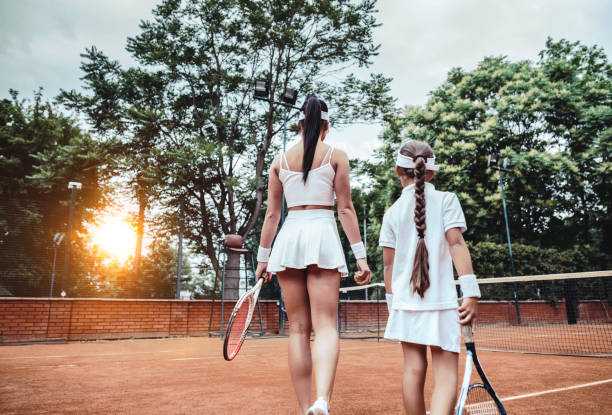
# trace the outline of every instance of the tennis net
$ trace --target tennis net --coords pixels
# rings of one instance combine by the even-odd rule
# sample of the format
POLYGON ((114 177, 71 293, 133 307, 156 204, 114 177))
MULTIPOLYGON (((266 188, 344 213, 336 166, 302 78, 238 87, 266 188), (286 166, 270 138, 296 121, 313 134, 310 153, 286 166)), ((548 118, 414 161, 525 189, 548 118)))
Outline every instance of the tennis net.
MULTIPOLYGON (((476 345, 481 349, 530 353, 608 357, 612 357, 612 271, 482 279, 478 280, 482 296, 479 302, 479 314, 475 336, 476 345)), ((365 288, 359 287, 341 288, 339 307, 339 329, 343 338, 382 338, 388 315, 385 301, 383 284, 373 284, 365 288)))

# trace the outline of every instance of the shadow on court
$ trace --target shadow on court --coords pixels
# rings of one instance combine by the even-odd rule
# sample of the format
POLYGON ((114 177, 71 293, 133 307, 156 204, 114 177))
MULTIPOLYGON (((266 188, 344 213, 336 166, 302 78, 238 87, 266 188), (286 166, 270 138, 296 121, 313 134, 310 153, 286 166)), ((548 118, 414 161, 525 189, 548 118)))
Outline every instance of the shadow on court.
MULTIPOLYGON (((10 346, 0 347, 0 414, 76 413, 188 414, 298 414, 287 367, 287 338, 247 340, 237 358, 231 362, 224 361, 221 352, 222 342, 217 338, 193 338, 76 342, 66 344, 10 346)), ((603 414, 612 407, 612 359, 518 354, 480 351, 480 359, 510 414, 603 414)), ((341 340, 341 354, 331 407, 334 414, 401 414, 401 383, 402 357, 399 345, 388 342, 341 340)), ((432 381, 429 377, 426 386, 427 396, 431 395, 432 381)), ((460 358, 460 374, 464 364, 460 358)))

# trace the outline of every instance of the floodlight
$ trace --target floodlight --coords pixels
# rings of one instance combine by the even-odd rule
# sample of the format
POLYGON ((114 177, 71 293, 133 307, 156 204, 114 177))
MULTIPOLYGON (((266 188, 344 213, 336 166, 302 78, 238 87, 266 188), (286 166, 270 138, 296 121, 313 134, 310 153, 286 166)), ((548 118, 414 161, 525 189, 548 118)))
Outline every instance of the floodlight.
POLYGON ((285 88, 282 98, 282 101, 286 103, 294 106, 297 100, 298 92, 296 89, 289 88, 285 88))
POLYGON ((257 80, 256 82, 255 80, 255 87, 254 96, 257 98, 268 98, 269 92, 269 83, 270 82, 266 81, 257 80))
POLYGON ((499 157, 497 153, 491 153, 488 158, 487 166, 490 166, 495 165, 498 163, 499 157))
POLYGON ((53 239, 53 242, 58 246, 60 245, 64 237, 64 234, 62 233, 56 233, 53 239))

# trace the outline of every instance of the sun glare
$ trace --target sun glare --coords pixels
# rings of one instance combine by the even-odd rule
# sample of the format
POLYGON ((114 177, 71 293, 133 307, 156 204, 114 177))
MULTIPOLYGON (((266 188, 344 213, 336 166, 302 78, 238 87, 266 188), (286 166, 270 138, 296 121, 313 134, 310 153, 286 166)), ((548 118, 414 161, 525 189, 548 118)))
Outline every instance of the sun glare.
POLYGON ((120 261, 125 261, 134 253, 136 242, 136 234, 134 229, 124 218, 117 216, 108 216, 103 220, 92 231, 92 240, 93 244, 98 246, 99 248, 120 261))

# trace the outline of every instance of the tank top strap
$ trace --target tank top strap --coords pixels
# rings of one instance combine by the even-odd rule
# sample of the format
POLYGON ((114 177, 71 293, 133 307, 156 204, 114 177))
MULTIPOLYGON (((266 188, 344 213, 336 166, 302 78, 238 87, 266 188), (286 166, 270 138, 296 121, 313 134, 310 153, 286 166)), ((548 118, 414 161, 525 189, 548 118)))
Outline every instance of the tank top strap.
POLYGON ((286 168, 286 170, 290 171, 290 170, 287 159, 286 158, 285 152, 282 152, 281 155, 281 169, 282 167, 283 161, 284 161, 286 168))
POLYGON ((331 163, 331 161, 333 150, 334 149, 331 145, 330 147, 322 160, 321 167, 325 165, 331 163), (327 158, 327 163, 325 161, 327 158))

